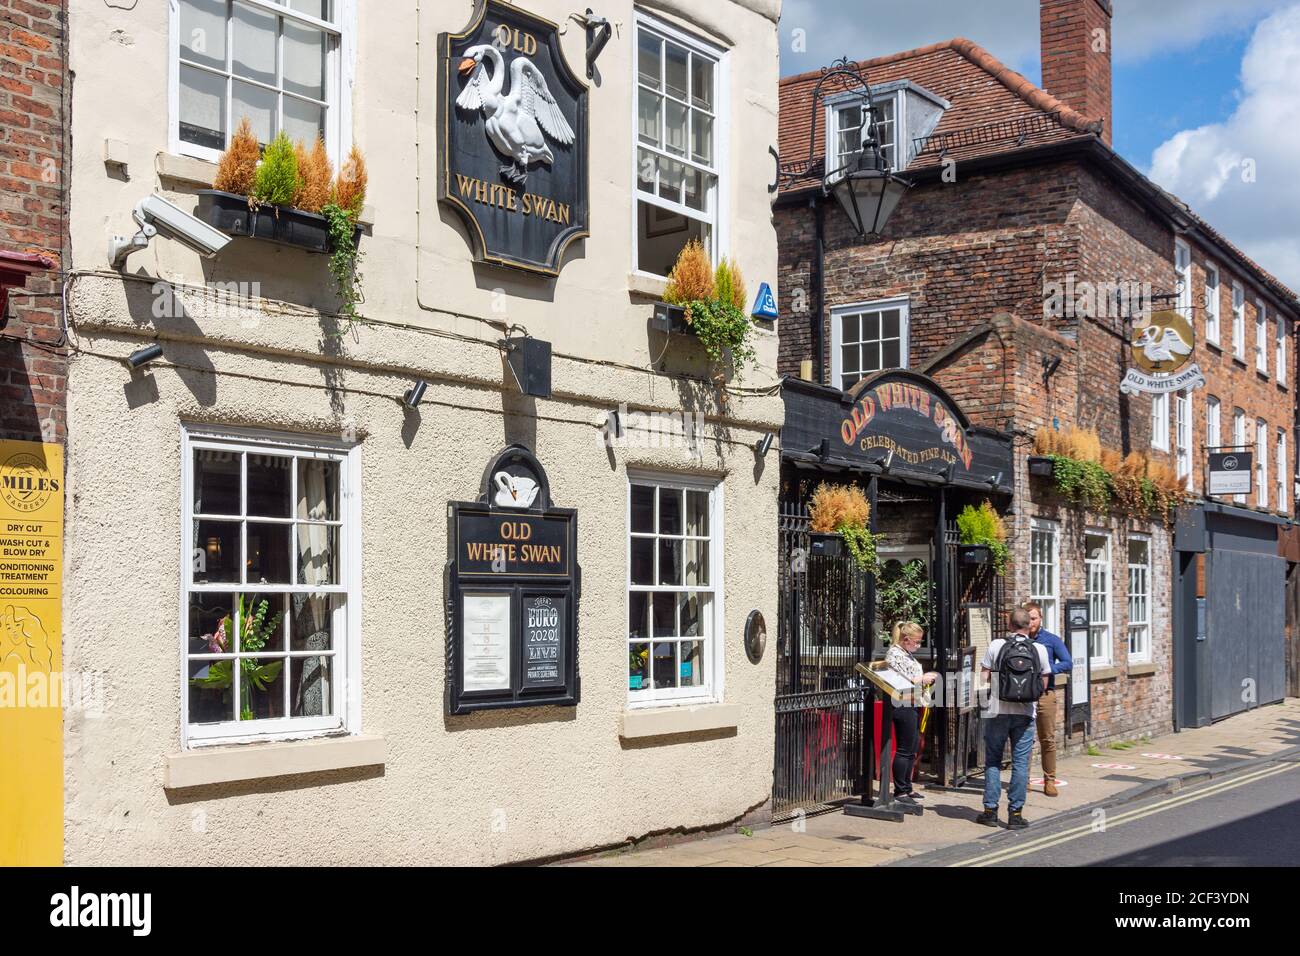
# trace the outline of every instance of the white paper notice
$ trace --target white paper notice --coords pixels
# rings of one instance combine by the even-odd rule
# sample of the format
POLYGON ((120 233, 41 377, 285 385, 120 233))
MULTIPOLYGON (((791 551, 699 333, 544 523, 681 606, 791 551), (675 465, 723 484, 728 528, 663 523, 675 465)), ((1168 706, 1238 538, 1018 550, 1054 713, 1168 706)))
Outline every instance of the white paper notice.
POLYGON ((510 615, 511 599, 509 594, 466 594, 463 598, 464 639, 463 644, 463 690, 467 692, 510 689, 510 615))

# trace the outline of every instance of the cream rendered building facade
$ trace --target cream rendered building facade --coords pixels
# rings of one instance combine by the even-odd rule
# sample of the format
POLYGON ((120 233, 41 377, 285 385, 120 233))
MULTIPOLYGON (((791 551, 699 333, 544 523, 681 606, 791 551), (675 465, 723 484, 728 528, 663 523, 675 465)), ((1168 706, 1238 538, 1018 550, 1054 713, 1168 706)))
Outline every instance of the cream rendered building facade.
MULTIPOLYGON (((590 86, 590 237, 573 244, 555 280, 475 263, 463 223, 437 200, 437 35, 464 29, 475 8, 462 0, 384 4, 382 15, 357 0, 169 0, 127 5, 71 0, 72 135, 69 324, 75 349, 69 374, 65 629, 65 668, 106 674, 104 714, 65 718, 65 859, 69 864, 506 863, 598 848, 657 831, 720 825, 763 811, 772 781, 774 649, 752 664, 741 639, 751 609, 775 622, 778 449, 760 458, 753 445, 781 425, 774 330, 756 329, 758 359, 735 396, 720 406, 695 340, 648 328, 663 280, 637 269, 636 141, 638 25, 716 60, 716 248, 737 260, 751 286, 775 281, 777 255, 768 188, 775 174, 778 0, 611 0, 597 11, 615 27, 590 86), (268 50, 258 26, 273 23, 282 123, 301 123, 302 101, 287 106, 289 46, 313 34, 308 8, 327 22, 324 127, 336 160, 354 142, 368 158, 363 321, 340 336, 325 256, 242 237, 207 261, 162 234, 115 272, 104 254, 112 234, 132 234, 131 208, 153 192, 190 211, 216 169, 203 129, 204 96, 214 90, 257 109, 261 86, 240 91, 239 71, 259 68, 251 51, 221 77, 224 42, 268 50), (576 508, 583 583, 578 624, 580 704, 447 716, 444 699, 447 502, 475 500, 486 463, 514 442, 533 450, 548 473, 555 505, 576 508), (634 664, 628 616, 659 597, 631 593, 632 512, 647 500, 687 512, 713 563, 688 650, 679 639, 656 693, 634 664), (205 673, 212 621, 237 593, 266 594, 285 614, 279 670, 253 722, 212 720, 212 700, 189 679, 205 673), (633 412, 705 413, 697 449, 628 437, 606 443, 608 413, 622 406, 633 412), (523 398, 498 346, 509 325, 554 344, 552 398, 523 398), (274 588, 283 540, 303 555, 314 534, 330 541, 329 572, 274 588), (217 594, 198 586, 225 543, 231 583, 217 594), (124 359, 156 340, 164 357, 133 371, 124 359), (231 495, 228 523, 193 518, 214 509, 222 487, 231 495), (403 407, 402 394, 419 378, 429 386, 417 411, 403 407), (190 27, 221 24, 202 50, 190 27)), ((584 76, 587 37, 573 4, 528 0, 527 10, 562 26, 562 49, 575 74, 584 76)))

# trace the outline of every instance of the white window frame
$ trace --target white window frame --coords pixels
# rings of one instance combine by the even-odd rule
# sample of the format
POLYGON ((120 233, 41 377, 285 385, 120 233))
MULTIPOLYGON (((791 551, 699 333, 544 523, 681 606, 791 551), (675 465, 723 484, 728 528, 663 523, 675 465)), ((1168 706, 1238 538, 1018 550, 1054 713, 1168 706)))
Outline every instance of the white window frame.
POLYGON ((1128 663, 1150 663, 1152 659, 1151 603, 1153 590, 1152 583, 1152 541, 1150 536, 1142 534, 1129 534, 1128 541, 1127 567, 1128 571, 1127 598, 1128 629, 1127 633, 1128 663), (1145 545, 1145 563, 1135 565, 1132 561, 1131 547, 1134 542, 1145 545), (1135 598, 1142 613, 1135 618, 1135 598), (1135 583, 1140 583, 1145 591, 1135 592, 1135 583), (1135 650, 1135 636, 1137 641, 1135 650))
POLYGON ((1206 433, 1205 438, 1207 454, 1210 449, 1218 449, 1221 445, 1221 404, 1218 398, 1212 395, 1207 395, 1206 410, 1206 433))
POLYGON ((1169 397, 1167 393, 1153 395, 1152 401, 1151 434, 1151 444, 1154 449, 1167 452, 1170 450, 1170 414, 1169 397))
POLYGON ((1174 400, 1175 408, 1175 456, 1177 477, 1187 479, 1189 489, 1194 490, 1195 481, 1192 469, 1193 443, 1192 423, 1193 413, 1191 394, 1185 392, 1176 393, 1174 400))
POLYGON ((632 213, 631 218, 632 252, 632 270, 635 275, 666 278, 640 268, 639 247, 640 237, 639 204, 643 202, 709 225, 712 237, 711 257, 715 266, 724 255, 729 255, 729 192, 731 187, 730 142, 730 54, 728 50, 686 32, 657 17, 638 8, 636 12, 632 43, 631 82, 632 107, 631 114, 632 213), (711 169, 693 161, 691 155, 679 156, 640 141, 639 120, 639 35, 642 28, 714 61, 715 94, 713 136, 713 165, 711 169), (660 197, 657 188, 649 194, 638 189, 640 170, 639 156, 643 148, 664 159, 669 159, 707 172, 716 178, 709 214, 660 197))
POLYGON ((1175 239, 1175 264, 1177 299, 1177 311, 1190 321, 1193 317, 1192 312, 1193 295, 1192 280, 1192 259, 1190 246, 1183 239, 1175 239))
POLYGON ((1267 309, 1263 299, 1256 298, 1256 370, 1263 375, 1268 376, 1268 342, 1267 309))
POLYGON ((1256 425, 1255 456, 1256 460, 1256 507, 1264 510, 1268 507, 1269 494, 1268 485, 1268 426, 1265 420, 1257 418, 1256 425))
POLYGON ((1113 660, 1112 603, 1114 589, 1112 552, 1112 537, 1109 531, 1098 529, 1088 529, 1085 533, 1085 597, 1088 601, 1090 613, 1090 658, 1093 668, 1111 666, 1113 660), (1094 561, 1088 557, 1088 539, 1094 537, 1104 538, 1105 546, 1102 560, 1094 561), (1099 622, 1092 614, 1094 598, 1098 596, 1102 597, 1101 605, 1106 613, 1105 619, 1099 622), (1105 591, 1093 590, 1095 568, 1099 568, 1105 573, 1105 591), (1103 651, 1103 655, 1092 655, 1091 651, 1094 635, 1098 637, 1097 642, 1103 651))
MULTIPOLYGON (((866 109, 866 102, 860 93, 851 93, 827 98, 825 109, 825 127, 826 131, 824 167, 828 176, 845 166, 845 162, 836 149, 841 131, 839 119, 842 110, 856 106, 866 109)), ((906 148, 900 137, 900 131, 906 130, 906 99, 905 90, 901 88, 887 92, 877 93, 872 90, 872 101, 881 109, 886 102, 893 107, 893 141, 888 144, 882 144, 882 148, 892 150, 893 156, 889 167, 896 171, 900 168, 900 163, 906 156, 899 151, 906 148)))
MULTIPOLYGON (((842 388, 843 366, 843 339, 842 318, 874 312, 882 312, 897 308, 900 312, 899 334, 900 338, 900 368, 909 368, 910 309, 908 297, 890 298, 834 307, 831 311, 831 384, 837 388, 842 388)), ((864 373, 859 378, 876 373, 872 370, 864 373)))
MULTIPOLYGON (((292 10, 289 5, 266 0, 239 0, 248 6, 335 34, 340 38, 328 58, 325 73, 326 130, 325 135, 327 151, 336 169, 340 166, 352 147, 352 98, 356 72, 357 0, 335 0, 336 22, 332 23, 292 10)), ((218 161, 223 151, 183 142, 180 136, 180 0, 168 0, 169 16, 168 45, 168 140, 170 153, 213 162, 218 161)), ((240 118, 234 115, 232 81, 228 77, 226 95, 226 128, 227 146, 240 118)), ((228 8, 226 47, 228 65, 233 51, 232 37, 233 27, 228 8)), ((204 65, 190 64, 211 74, 219 72, 204 65)), ((282 40, 277 48, 277 70, 282 57, 282 40)), ((263 87, 259 82, 250 80, 251 85, 263 87)))
POLYGON ((1245 351, 1245 290, 1240 282, 1234 281, 1232 285, 1233 331, 1233 354, 1235 358, 1244 362, 1246 358, 1245 351))
POLYGON ((1275 486, 1277 502, 1276 510, 1283 514, 1288 514, 1290 510, 1287 503, 1287 434, 1284 428, 1277 429, 1275 452, 1275 486))
MULTIPOLYGON (((1233 423, 1233 447, 1238 450, 1248 448, 1246 417, 1244 411, 1235 407, 1233 423)), ((1247 495, 1241 494, 1233 495, 1234 502, 1238 504, 1245 504, 1247 495)))
MULTIPOLYGON (((723 558, 725 553, 723 517, 725 513, 724 484, 721 480, 629 469, 627 476, 624 533, 626 540, 625 600, 623 618, 623 683, 627 689, 627 709, 723 702, 724 697, 724 655, 722 646, 725 639, 725 573, 723 558), (703 684, 696 687, 634 690, 628 686, 628 650, 633 642, 627 630, 628 612, 627 599, 634 590, 648 593, 694 591, 711 593, 710 632, 703 636, 706 674, 703 684), (652 485, 675 490, 708 492, 710 498, 709 521, 709 558, 710 582, 708 586, 633 585, 631 578, 632 558, 632 488, 634 484, 652 485)), ((653 674, 653 634, 638 642, 651 644, 650 667, 653 674)))
POLYGON ((1287 349, 1288 331, 1288 321, 1282 313, 1276 313, 1276 320, 1277 327, 1275 353, 1276 381, 1279 386, 1285 387, 1288 383, 1287 349))
POLYGON ((1057 522, 1033 517, 1031 521, 1030 559, 1030 600, 1041 606, 1043 627, 1054 634, 1062 634, 1059 625, 1060 560, 1060 527, 1057 522), (1047 561, 1036 560, 1041 551, 1037 548, 1035 539, 1044 540, 1047 551, 1047 561), (1045 578, 1050 578, 1050 587, 1040 587, 1045 578))
MULTIPOLYGON (((223 429, 182 425, 181 438, 182 471, 181 576, 179 619, 181 743, 184 749, 234 742, 273 741, 358 733, 361 726, 361 483, 360 446, 323 437, 301 436, 251 429, 223 429), (305 588, 297 585, 193 585, 194 450, 205 447, 250 454, 290 454, 300 457, 321 457, 339 463, 339 584, 309 588, 314 592, 343 595, 344 607, 335 611, 334 628, 336 650, 331 678, 332 713, 329 717, 283 718, 247 721, 234 720, 207 725, 189 724, 189 662, 196 656, 189 651, 189 600, 193 593, 301 593, 305 588)), ((288 649, 283 654, 263 656, 300 656, 288 649)), ((230 519, 232 515, 212 515, 217 518, 230 519)), ((281 679, 291 679, 286 668, 281 679)))
POLYGON ((1206 342, 1218 346, 1221 340, 1221 301, 1222 285, 1218 267, 1208 261, 1205 265, 1205 279, 1204 304, 1206 315, 1206 342))

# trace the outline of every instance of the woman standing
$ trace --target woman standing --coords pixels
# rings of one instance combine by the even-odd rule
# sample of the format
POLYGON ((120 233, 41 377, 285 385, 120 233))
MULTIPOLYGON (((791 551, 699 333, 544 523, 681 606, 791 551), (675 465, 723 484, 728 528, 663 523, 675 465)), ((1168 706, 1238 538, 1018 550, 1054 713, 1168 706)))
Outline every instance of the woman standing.
MULTIPOLYGON (((922 796, 913 792, 911 777, 918 750, 920 714, 917 695, 913 694, 911 698, 896 703, 893 708, 893 730, 895 742, 895 754, 892 766, 894 796, 903 802, 914 802, 922 796)), ((937 674, 925 671, 914 655, 921 645, 924 635, 923 627, 914 622, 900 622, 893 627, 891 644, 884 658, 889 667, 918 686, 925 687, 935 682, 937 674)))

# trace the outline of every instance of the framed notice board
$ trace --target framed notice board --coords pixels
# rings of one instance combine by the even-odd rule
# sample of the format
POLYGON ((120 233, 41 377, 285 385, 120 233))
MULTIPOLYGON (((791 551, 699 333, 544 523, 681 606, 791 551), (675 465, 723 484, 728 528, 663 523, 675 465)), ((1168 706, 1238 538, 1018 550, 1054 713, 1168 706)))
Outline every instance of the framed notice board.
POLYGON ((1065 633, 1064 638, 1073 661, 1073 665, 1066 691, 1066 726, 1067 732, 1086 727, 1090 719, 1090 697, 1091 657, 1089 649, 1090 615, 1087 600, 1071 599, 1065 602, 1065 633))
POLYGON ((450 556, 446 566, 447 626, 446 712, 453 715, 481 710, 550 705, 575 706, 579 698, 577 631, 580 572, 577 562, 576 510, 553 507, 545 472, 531 452, 521 446, 511 446, 490 463, 485 473, 479 502, 449 502, 448 511, 450 556))

